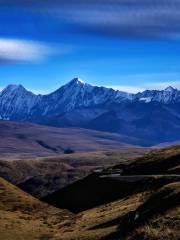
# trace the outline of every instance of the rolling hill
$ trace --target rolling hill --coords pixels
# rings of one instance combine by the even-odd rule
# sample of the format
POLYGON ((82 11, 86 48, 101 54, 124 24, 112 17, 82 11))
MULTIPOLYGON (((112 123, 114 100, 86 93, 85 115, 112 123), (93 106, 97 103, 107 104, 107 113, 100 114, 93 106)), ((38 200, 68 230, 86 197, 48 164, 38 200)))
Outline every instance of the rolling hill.
POLYGON ((136 141, 134 138, 129 137, 111 133, 104 132, 100 132, 92 130, 71 128, 57 128, 27 123, 21 123, 17 122, 5 121, 0 120, 0 138, 2 139, 0 142, 0 158, 8 157, 13 159, 16 158, 29 158, 43 156, 55 156, 61 154, 65 152, 69 149, 75 152, 105 151, 110 150, 130 147, 129 143, 132 143, 136 141))

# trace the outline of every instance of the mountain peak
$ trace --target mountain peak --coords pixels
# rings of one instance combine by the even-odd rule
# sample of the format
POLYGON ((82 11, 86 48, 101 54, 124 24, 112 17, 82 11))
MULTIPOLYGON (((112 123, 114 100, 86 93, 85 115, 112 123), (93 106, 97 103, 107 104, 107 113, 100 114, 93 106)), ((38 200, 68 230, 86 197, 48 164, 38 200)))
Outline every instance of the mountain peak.
POLYGON ((169 87, 165 88, 164 92, 165 91, 171 92, 175 90, 176 89, 171 86, 167 86, 169 87))
POLYGON ((3 92, 12 92, 20 90, 25 90, 25 88, 20 84, 15 85, 17 84, 11 84, 9 85, 5 88, 4 88, 3 92))
POLYGON ((74 78, 68 83, 72 84, 85 85, 85 82, 79 78, 77 77, 75 78, 74 78))

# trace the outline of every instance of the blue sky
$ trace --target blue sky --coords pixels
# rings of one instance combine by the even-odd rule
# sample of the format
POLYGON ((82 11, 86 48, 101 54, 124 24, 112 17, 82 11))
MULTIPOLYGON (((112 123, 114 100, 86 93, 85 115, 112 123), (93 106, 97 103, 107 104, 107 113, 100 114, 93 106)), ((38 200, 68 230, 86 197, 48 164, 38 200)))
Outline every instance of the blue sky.
POLYGON ((85 81, 97 85, 112 86, 121 90, 133 92, 140 91, 144 89, 162 89, 169 85, 180 88, 180 5, 179 1, 175 0, 170 1, 162 0, 157 1, 153 0, 141 1, 143 0, 90 0, 85 1, 79 0, 70 1, 58 0, 51 1, 49 0, 40 1, 30 0, 0 0, 0 89, 9 84, 22 84, 27 88, 36 92, 47 93, 54 90, 63 84, 78 76, 85 81))

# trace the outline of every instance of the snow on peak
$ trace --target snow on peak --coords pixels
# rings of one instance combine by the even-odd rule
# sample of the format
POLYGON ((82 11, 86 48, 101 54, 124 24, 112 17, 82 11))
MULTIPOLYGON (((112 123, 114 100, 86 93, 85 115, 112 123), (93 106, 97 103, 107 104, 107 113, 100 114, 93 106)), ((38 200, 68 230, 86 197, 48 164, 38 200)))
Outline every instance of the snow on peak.
POLYGON ((79 78, 76 78, 77 82, 80 83, 85 84, 85 82, 79 78))
POLYGON ((73 79, 68 83, 72 84, 85 85, 85 82, 79 78, 77 77, 73 79))

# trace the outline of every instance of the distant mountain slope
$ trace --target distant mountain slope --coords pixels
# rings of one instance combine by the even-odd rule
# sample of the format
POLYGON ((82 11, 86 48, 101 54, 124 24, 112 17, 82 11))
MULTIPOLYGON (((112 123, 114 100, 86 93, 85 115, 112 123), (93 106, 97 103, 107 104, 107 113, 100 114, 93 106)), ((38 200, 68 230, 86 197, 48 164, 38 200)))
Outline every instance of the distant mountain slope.
POLYGON ((26 121, 58 127, 80 127, 93 129, 97 130, 113 132, 137 138, 136 144, 147 146, 168 142, 176 141, 180 140, 180 91, 171 87, 171 86, 161 91, 153 90, 147 90, 141 93, 134 94, 118 91, 108 88, 95 86, 85 83, 78 78, 76 78, 48 95, 36 95, 28 91, 22 85, 8 85, 0 94, 0 118, 5 120, 26 121))
POLYGON ((6 156, 10 156, 11 158, 15 158, 15 154, 21 158, 27 157, 50 156, 60 154, 65 152, 69 149, 78 152, 82 152, 108 150, 116 149, 124 147, 129 147, 128 143, 136 142, 136 139, 129 137, 111 133, 100 132, 92 130, 81 129, 71 128, 57 128, 39 125, 26 123, 21 123, 8 121, 4 121, 0 120, 0 157, 6 156))

